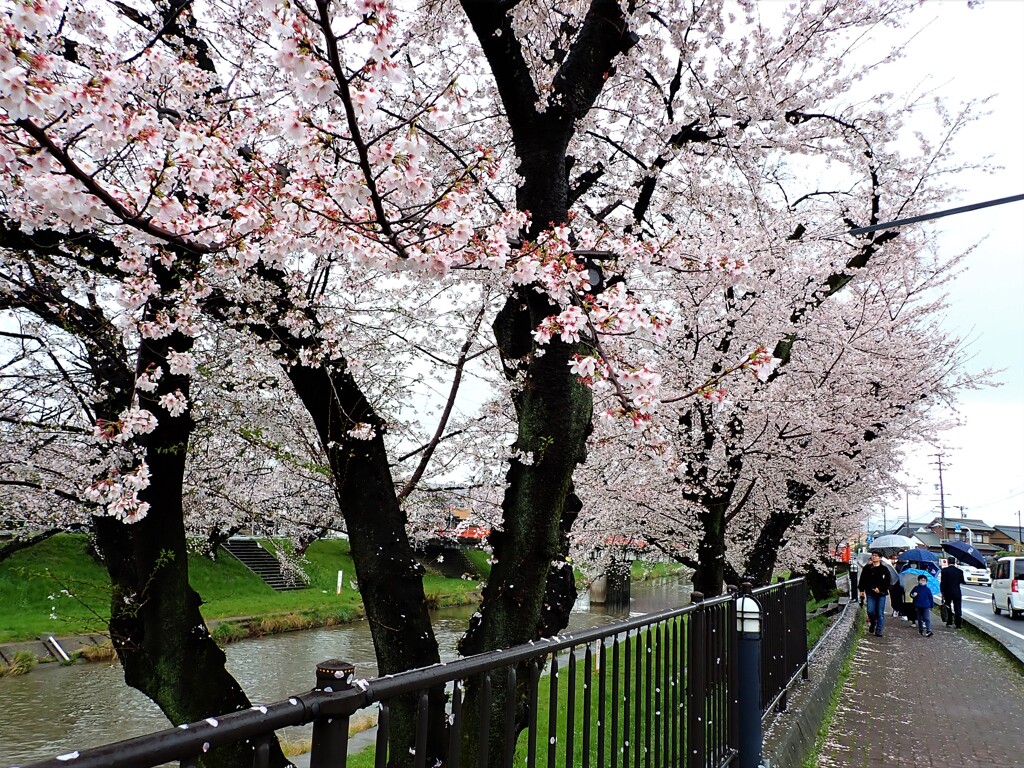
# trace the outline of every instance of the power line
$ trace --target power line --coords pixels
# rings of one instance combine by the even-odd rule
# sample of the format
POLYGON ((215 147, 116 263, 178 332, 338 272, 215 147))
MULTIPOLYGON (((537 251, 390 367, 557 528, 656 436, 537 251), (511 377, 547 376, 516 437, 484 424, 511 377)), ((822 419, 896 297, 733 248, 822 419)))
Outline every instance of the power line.
POLYGON ((1013 202, 1024 200, 1024 193, 1011 196, 968 205, 945 210, 891 221, 863 227, 856 227, 834 233, 824 237, 832 237, 842 234, 857 235, 866 234, 880 230, 896 228, 905 225, 949 216, 1013 202))
POLYGON ((983 508, 991 506, 1014 498, 1018 496, 1024 495, 1024 490, 1013 493, 1000 499, 975 506, 975 508, 983 508))

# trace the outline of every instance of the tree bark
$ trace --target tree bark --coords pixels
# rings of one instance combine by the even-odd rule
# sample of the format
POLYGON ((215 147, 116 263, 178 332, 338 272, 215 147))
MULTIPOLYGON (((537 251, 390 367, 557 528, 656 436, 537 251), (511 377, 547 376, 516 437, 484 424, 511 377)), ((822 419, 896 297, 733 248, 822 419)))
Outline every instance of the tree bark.
MULTIPOLYGON (((188 378, 164 373, 157 393, 139 393, 141 405, 160 417, 155 431, 140 440, 150 472, 150 485, 139 496, 151 505, 147 517, 131 525, 105 515, 92 518, 96 542, 112 584, 110 635, 124 670, 125 681, 155 702, 175 726, 248 707, 250 702, 225 667, 225 656, 209 634, 199 608, 202 600, 189 585, 182 493, 188 441, 193 424, 187 412, 173 419, 157 402, 158 394, 179 389, 188 396, 188 378)), ((21 294, 9 294, 10 305, 25 310, 78 338, 84 344, 87 365, 95 390, 83 399, 92 402, 92 413, 85 416, 113 422, 132 404, 135 379, 119 330, 111 323, 96 300, 81 304, 66 298, 57 283, 48 277, 49 259, 64 257, 64 235, 43 231, 26 238, 15 228, 4 228, 5 245, 19 251, 33 264, 33 285, 21 294)), ((143 341, 135 372, 145 371, 151 363, 167 369, 167 350, 185 352, 192 348, 192 340, 178 332, 162 339, 143 341)), ((204 757, 202 765, 215 768, 252 764, 253 746, 219 750, 204 757)), ((160 310, 173 315, 174 308, 154 297, 146 310, 151 321, 160 310)), ((165 269, 158 274, 164 290, 172 290, 178 278, 165 269)), ((287 765, 275 738, 272 743, 271 766, 287 765)), ((106 242, 90 240, 78 244, 87 250, 109 246, 106 242)))
POLYGON ((729 496, 720 496, 714 499, 706 499, 697 517, 702 525, 702 532, 697 549, 696 567, 692 578, 693 590, 701 592, 706 598, 723 594, 726 568, 725 516, 728 508, 729 496))
MULTIPOLYGON (((423 591, 422 566, 416 561, 406 528, 407 518, 398 501, 383 440, 384 422, 374 411, 341 360, 314 368, 297 365, 287 366, 287 374, 313 420, 329 458, 338 503, 346 523, 356 573, 373 640, 381 676, 439 663, 440 658, 423 591), (358 424, 372 425, 375 435, 369 440, 353 438, 349 432, 358 424)), ((417 698, 413 694, 393 701, 390 740, 391 766, 412 763, 411 749, 415 744, 417 698)), ((447 744, 444 688, 430 691, 428 715, 427 766, 445 758, 447 744)))
MULTIPOLYGON (((560 525, 570 526, 579 504, 573 492, 572 477, 576 465, 584 460, 592 413, 592 395, 568 369, 572 354, 585 351, 582 346, 553 340, 542 350, 537 348, 531 334, 544 318, 559 311, 547 298, 528 288, 512 294, 493 325, 506 376, 522 385, 513 398, 518 418, 517 452, 530 460, 512 459, 508 472, 501 530, 490 537, 496 561, 484 592, 479 621, 473 621, 459 648, 465 654, 514 645, 535 639, 540 631, 552 632, 564 618, 558 609, 541 615, 552 563, 565 555, 560 525)), ((613 58, 633 45, 621 7, 613 0, 592 0, 575 41, 558 66, 546 109, 538 111, 538 95, 506 4, 463 0, 462 5, 487 58, 512 132, 522 182, 517 189, 517 209, 531 212, 534 227, 528 236, 568 221, 569 191, 566 153, 578 120, 589 111, 603 87, 613 58)), ((479 681, 471 681, 464 711, 475 717, 491 717, 488 764, 499 764, 504 742, 500 718, 508 692, 502 679, 492 689, 492 707, 486 714, 478 704, 479 681)), ((565 583, 554 577, 551 584, 552 594, 564 594, 565 583)), ((463 760, 476 760, 476 747, 470 742, 463 760)), ((471 741, 476 729, 471 721, 465 731, 471 741)))
MULTIPOLYGON (((172 723, 178 725, 247 708, 252 704, 225 666, 225 656, 208 631, 200 611, 201 599, 189 584, 182 490, 188 442, 193 424, 188 412, 173 418, 157 404, 158 393, 140 393, 140 405, 160 416, 156 430, 140 439, 151 474, 150 486, 140 493, 140 499, 151 504, 147 516, 130 525, 108 516, 94 518, 97 541, 112 582, 110 635, 124 670, 126 682, 154 700, 172 723)), ((176 333, 163 339, 147 341, 140 351, 137 372, 145 371, 150 364, 167 366, 167 351, 188 352, 193 340, 176 333)), ((212 751, 201 760, 207 768, 229 768, 253 763, 254 745, 242 743, 212 751)), ((179 390, 188 396, 188 378, 167 373, 160 380, 160 392, 179 390)), ((288 764, 275 738, 271 741, 271 765, 282 766, 288 764)))

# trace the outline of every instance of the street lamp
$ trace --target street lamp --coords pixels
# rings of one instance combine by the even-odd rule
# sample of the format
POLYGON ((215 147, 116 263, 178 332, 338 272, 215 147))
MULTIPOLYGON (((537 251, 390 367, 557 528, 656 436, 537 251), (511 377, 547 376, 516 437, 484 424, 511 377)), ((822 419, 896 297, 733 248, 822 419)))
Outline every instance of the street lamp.
POLYGON ((752 585, 748 582, 741 584, 741 594, 736 601, 736 626, 738 637, 738 686, 739 768, 757 768, 761 765, 763 736, 761 723, 760 676, 762 615, 759 603, 752 595, 752 585))

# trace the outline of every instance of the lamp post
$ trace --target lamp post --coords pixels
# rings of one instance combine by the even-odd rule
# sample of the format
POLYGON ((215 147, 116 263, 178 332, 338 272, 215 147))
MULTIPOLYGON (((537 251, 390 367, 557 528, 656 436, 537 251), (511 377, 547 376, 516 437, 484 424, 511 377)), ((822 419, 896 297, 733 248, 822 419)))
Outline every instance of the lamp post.
POLYGON ((739 768, 759 768, 762 764, 762 748, 763 736, 761 722, 760 682, 761 650, 761 634, 762 622, 760 605, 752 595, 752 585, 748 582, 741 585, 741 595, 736 602, 737 631, 738 635, 738 679, 739 688, 737 697, 739 732, 739 768))

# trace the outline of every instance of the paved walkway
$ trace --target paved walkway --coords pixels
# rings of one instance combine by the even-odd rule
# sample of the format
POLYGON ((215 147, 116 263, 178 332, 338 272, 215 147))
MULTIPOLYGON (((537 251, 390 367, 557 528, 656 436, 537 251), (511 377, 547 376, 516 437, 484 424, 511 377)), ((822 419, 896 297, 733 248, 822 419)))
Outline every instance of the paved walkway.
POLYGON ((818 763, 819 768, 865 768, 905 766, 909 768, 1007 768, 1024 766, 1024 677, 1020 665, 1005 658, 966 629, 958 631, 945 627, 934 613, 931 638, 922 637, 912 623, 886 617, 884 637, 866 636, 863 610, 858 618, 859 643, 852 661, 851 674, 841 693, 840 701, 818 763))

